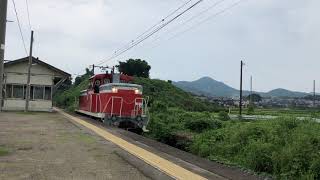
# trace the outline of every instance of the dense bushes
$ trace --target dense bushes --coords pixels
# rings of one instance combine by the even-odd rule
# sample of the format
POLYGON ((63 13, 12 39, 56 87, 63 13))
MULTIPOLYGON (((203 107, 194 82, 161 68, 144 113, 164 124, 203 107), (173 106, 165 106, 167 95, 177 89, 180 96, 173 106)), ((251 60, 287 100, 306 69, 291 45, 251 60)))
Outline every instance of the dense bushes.
POLYGON ((227 121, 231 119, 230 118, 227 112, 224 111, 220 111, 218 115, 218 118, 223 121, 227 121))
MULTIPOLYGON (((193 138, 195 134, 203 132, 207 130, 220 128, 223 126, 222 122, 213 118, 212 114, 208 113, 194 112, 189 112, 179 108, 168 108, 163 111, 152 111, 150 120, 148 128, 151 132, 146 135, 155 139, 159 141, 179 148, 184 150, 188 149, 193 138)), ((163 108, 163 106, 156 103, 158 108, 158 106, 163 108)), ((153 109, 154 107, 150 108, 153 109)))
POLYGON ((53 99, 56 106, 67 109, 69 111, 73 111, 77 108, 78 104, 77 105, 78 98, 80 94, 80 91, 86 89, 88 85, 88 80, 85 80, 80 83, 81 84, 75 85, 73 85, 70 89, 61 91, 58 91, 55 95, 53 99))
POLYGON ((320 131, 319 133, 320 126, 317 122, 305 121, 287 118, 280 118, 276 120, 264 121, 259 121, 247 123, 240 122, 236 123, 230 123, 222 128, 207 131, 196 136, 190 148, 192 152, 201 156, 214 160, 225 162, 231 162, 246 167, 255 171, 272 174, 276 177, 282 179, 291 179, 312 178, 320 179, 319 171, 320 167, 320 131))
POLYGON ((222 127, 222 123, 221 122, 217 120, 199 119, 192 119, 194 120, 189 120, 185 121, 185 127, 190 130, 197 133, 200 133, 206 130, 211 129, 218 129, 222 127))

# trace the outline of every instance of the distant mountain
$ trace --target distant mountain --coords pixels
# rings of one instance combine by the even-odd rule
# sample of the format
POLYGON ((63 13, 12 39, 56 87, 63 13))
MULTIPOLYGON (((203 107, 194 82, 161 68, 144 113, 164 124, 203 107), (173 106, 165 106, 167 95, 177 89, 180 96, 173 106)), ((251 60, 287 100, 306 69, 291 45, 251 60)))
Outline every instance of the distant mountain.
POLYGON ((192 93, 198 95, 203 95, 213 97, 217 96, 226 97, 230 97, 235 96, 237 95, 239 91, 227 85, 222 82, 217 81, 209 77, 204 77, 194 81, 190 82, 186 81, 173 82, 174 85, 184 90, 192 93))
POLYGON ((308 93, 292 91, 280 88, 276 89, 275 89, 268 92, 266 93, 261 94, 266 97, 304 97, 310 94, 308 93))
MULTIPOLYGON (((173 82, 174 85, 188 92, 190 92, 197 95, 202 95, 210 97, 234 97, 239 96, 239 90, 233 88, 222 82, 217 81, 209 77, 203 77, 199 79, 198 80, 189 82, 190 81, 183 81, 173 82)), ((303 97, 309 95, 309 93, 299 92, 278 88, 268 92, 253 92, 259 94, 264 97, 303 97)), ((250 91, 243 91, 243 96, 249 95, 250 91)))

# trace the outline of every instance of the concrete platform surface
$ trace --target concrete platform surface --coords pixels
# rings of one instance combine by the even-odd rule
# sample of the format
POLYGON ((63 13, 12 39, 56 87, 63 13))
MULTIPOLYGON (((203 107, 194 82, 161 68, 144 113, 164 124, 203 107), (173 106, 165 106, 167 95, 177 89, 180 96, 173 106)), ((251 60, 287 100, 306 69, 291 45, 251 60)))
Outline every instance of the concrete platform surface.
POLYGON ((57 113, 30 113, 6 112, 0 114, 0 179, 87 179, 117 179, 121 180, 148 179, 156 177, 155 179, 171 179, 159 171, 149 167, 133 157, 112 143, 72 123, 65 117, 57 113), (142 167, 148 174, 141 172, 142 167), (134 162, 140 166, 138 169, 134 164, 134 162))

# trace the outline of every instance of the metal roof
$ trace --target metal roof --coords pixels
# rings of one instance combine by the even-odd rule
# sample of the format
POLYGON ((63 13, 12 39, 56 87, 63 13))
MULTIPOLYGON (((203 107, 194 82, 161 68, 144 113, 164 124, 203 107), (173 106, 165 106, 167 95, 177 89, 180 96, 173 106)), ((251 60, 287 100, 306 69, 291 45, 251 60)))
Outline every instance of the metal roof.
MULTIPOLYGON (((70 76, 72 75, 68 73, 51 65, 40 60, 39 59, 39 58, 32 57, 32 62, 35 63, 39 64, 59 73, 65 76, 71 77, 70 76)), ((28 62, 29 61, 29 57, 25 57, 20 59, 19 59, 5 62, 4 64, 5 68, 7 66, 13 65, 24 62, 28 62)))

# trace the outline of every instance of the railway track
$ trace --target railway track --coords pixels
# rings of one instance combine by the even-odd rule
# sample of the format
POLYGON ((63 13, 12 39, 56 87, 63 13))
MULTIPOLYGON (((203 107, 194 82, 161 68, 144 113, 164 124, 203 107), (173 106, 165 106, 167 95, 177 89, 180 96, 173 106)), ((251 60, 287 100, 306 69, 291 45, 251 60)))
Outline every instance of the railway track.
POLYGON ((61 110, 56 108, 56 111, 70 119, 74 123, 84 126, 105 139, 115 144, 132 155, 133 155, 154 168, 159 170, 174 179, 241 179, 265 179, 234 167, 228 167, 224 165, 207 160, 191 154, 158 142, 139 135, 138 134, 121 129, 107 126, 100 122, 91 118, 82 116, 75 114, 70 114, 66 113, 61 110))

